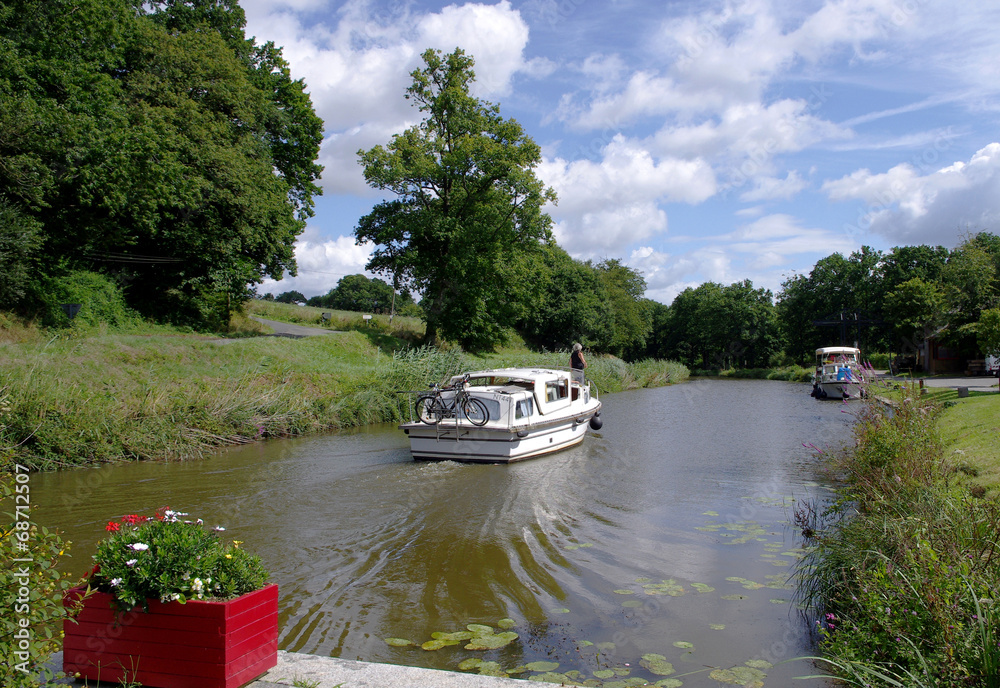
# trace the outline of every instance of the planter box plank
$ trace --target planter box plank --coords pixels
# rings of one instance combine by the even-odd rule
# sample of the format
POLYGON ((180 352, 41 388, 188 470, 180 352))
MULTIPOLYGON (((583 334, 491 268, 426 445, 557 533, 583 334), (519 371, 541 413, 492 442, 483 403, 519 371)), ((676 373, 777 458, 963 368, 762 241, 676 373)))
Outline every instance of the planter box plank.
MULTIPOLYGON (((83 679, 107 681, 135 681, 154 688, 236 688, 263 674, 277 664, 277 585, 272 585, 229 601, 190 601, 184 604, 150 601, 148 614, 139 608, 123 614, 111 605, 112 597, 100 592, 87 599, 76 623, 64 621, 64 671, 71 675, 78 672, 83 679)), ((67 593, 67 602, 83 593, 77 589, 67 593)))

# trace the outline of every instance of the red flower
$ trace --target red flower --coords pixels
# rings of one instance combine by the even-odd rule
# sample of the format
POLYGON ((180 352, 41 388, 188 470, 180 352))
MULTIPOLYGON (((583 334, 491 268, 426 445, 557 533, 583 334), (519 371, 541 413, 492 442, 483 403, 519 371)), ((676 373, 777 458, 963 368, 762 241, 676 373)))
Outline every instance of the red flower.
POLYGON ((122 522, 134 525, 141 523, 147 520, 147 517, 134 514, 130 514, 123 517, 122 522))
POLYGON ((109 521, 105 529, 109 532, 115 532, 120 530, 120 526, 119 523, 113 521, 109 521))

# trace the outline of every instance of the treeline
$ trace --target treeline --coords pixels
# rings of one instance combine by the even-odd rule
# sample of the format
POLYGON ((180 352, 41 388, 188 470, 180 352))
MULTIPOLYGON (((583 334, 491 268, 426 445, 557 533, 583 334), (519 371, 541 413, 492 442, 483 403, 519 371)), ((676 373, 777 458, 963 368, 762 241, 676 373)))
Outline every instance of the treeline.
POLYGON ((294 80, 279 48, 244 36, 245 13, 233 0, 12 0, 0 3, 0 304, 52 325, 66 320, 60 305, 80 299, 92 288, 117 290, 129 307, 146 317, 202 327, 222 325, 263 279, 295 272, 293 244, 312 212, 321 167, 316 164, 323 128, 301 80, 294 80))
POLYGON ((653 324, 642 355, 679 361, 694 369, 751 368, 810 362, 815 348, 839 344, 842 332, 849 346, 856 341, 865 353, 882 352, 912 355, 926 338, 933 337, 963 358, 979 358, 984 353, 1000 351, 1000 237, 984 231, 969 237, 952 251, 942 246, 900 246, 883 253, 866 246, 848 256, 836 253, 820 260, 808 274, 795 274, 784 281, 777 296, 747 280, 727 285, 710 282, 682 291, 669 306, 652 305, 653 324))

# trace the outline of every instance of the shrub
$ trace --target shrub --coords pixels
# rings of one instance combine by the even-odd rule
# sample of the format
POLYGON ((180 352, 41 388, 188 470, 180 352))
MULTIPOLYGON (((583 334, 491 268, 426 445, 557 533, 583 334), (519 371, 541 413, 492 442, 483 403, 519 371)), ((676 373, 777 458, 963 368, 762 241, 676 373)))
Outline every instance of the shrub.
POLYGON ((92 585, 103 592, 111 593, 124 612, 140 604, 146 609, 148 599, 183 602, 189 599, 230 599, 262 588, 268 579, 268 573, 262 566, 258 557, 240 548, 238 542, 223 544, 215 532, 206 531, 201 520, 181 520, 186 514, 161 508, 153 519, 133 514, 108 523, 109 537, 99 543, 94 558, 97 564, 91 579, 92 585))

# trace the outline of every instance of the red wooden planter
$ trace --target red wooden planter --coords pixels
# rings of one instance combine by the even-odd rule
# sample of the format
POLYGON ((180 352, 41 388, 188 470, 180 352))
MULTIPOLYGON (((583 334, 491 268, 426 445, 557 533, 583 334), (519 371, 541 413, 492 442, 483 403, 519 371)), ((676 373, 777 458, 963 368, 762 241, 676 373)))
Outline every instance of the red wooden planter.
MULTIPOLYGON (((185 604, 150 600, 148 614, 140 607, 122 614, 114 605, 112 595, 105 593, 95 593, 85 601, 76 623, 64 620, 64 671, 71 676, 77 673, 83 678, 105 682, 133 681, 156 688, 237 688, 260 676, 277 663, 278 612, 278 586, 274 584, 229 601, 189 601, 185 604)), ((64 604, 81 596, 84 589, 76 588, 67 593, 64 604)))

